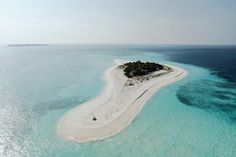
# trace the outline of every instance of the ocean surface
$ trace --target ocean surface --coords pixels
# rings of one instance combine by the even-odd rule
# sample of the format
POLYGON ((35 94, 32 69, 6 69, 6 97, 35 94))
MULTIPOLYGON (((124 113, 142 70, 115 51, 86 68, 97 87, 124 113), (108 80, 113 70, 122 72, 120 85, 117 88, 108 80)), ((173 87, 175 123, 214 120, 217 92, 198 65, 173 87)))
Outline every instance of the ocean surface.
POLYGON ((236 46, 208 46, 140 45, 44 45, 29 46, 0 46, 0 157, 7 157, 174 157, 236 157, 236 46), (104 87, 103 74, 107 68, 114 64, 114 59, 153 61, 180 66, 188 70, 189 74, 187 78, 160 90, 148 101, 143 109, 130 126, 116 136, 102 141, 84 144, 63 140, 56 132, 57 123, 62 115, 74 107, 95 97, 104 87))

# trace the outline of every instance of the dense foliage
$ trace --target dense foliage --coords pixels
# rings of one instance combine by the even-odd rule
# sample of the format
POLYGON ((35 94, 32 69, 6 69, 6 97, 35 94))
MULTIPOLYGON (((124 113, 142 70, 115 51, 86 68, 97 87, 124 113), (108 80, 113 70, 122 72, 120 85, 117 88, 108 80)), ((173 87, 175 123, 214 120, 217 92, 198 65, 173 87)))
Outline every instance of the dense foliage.
POLYGON ((125 64, 121 66, 124 70, 124 74, 129 78, 135 77, 137 76, 141 76, 149 74, 155 71, 161 70, 165 67, 164 66, 157 63, 150 62, 146 62, 136 61, 137 62, 133 62, 125 63, 125 64))

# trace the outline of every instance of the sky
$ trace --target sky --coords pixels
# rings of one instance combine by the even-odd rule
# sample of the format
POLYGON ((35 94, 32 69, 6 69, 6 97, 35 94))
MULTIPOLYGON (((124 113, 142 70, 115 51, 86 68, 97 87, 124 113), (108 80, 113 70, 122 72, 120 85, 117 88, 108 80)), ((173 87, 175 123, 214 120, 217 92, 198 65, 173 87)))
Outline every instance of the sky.
POLYGON ((0 44, 28 44, 32 43, 51 44, 236 44, 236 0, 0 0, 0 44))

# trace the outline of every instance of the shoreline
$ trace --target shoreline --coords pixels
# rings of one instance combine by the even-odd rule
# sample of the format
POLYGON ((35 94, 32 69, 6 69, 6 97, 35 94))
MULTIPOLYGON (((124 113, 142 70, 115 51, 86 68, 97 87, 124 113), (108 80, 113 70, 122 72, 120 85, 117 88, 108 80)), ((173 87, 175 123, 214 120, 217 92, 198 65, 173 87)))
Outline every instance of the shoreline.
POLYGON ((118 66, 125 63, 116 61, 116 65, 113 66, 106 71, 104 79, 106 83, 105 88, 97 97, 74 108, 67 112, 59 121, 57 128, 58 134, 64 138, 70 140, 76 141, 81 143, 102 140, 106 138, 111 137, 119 133, 129 125, 134 119, 142 109, 145 104, 153 94, 163 87, 173 83, 182 79, 187 76, 188 73, 184 69, 174 66, 167 65, 173 70, 167 73, 163 73, 167 71, 159 71, 155 73, 160 76, 151 78, 150 80, 138 82, 131 86, 125 85, 129 79, 123 74, 123 71, 118 66), (164 74, 162 76, 161 72, 164 74))

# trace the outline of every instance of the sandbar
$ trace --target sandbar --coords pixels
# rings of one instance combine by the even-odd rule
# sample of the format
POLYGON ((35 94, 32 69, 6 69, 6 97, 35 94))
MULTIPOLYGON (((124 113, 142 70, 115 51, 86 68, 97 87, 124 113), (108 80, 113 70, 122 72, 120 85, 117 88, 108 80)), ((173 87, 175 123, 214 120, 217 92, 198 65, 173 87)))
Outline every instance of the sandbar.
POLYGON ((161 70, 153 73, 146 77, 128 78, 123 74, 123 70, 118 67, 126 61, 116 61, 116 65, 112 66, 106 71, 104 76, 105 82, 105 87, 99 95, 93 99, 89 101, 79 105, 66 113, 59 121, 57 126, 57 130, 60 136, 66 139, 76 141, 81 143, 102 140, 106 138, 111 137, 117 134, 127 127, 134 119, 142 109, 145 104, 153 94, 163 87, 173 83, 182 79, 187 76, 188 72, 180 67, 169 65, 165 65, 171 68, 171 70, 161 70))

